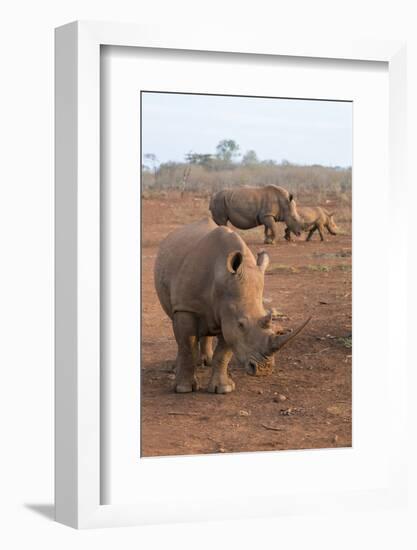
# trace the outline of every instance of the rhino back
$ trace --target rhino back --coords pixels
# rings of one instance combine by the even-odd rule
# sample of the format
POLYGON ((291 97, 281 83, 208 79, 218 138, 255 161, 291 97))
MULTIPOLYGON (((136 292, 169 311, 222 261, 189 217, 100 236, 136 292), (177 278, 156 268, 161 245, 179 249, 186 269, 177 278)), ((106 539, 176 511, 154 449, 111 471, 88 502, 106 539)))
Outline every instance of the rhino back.
POLYGON ((245 187, 229 190, 225 197, 227 207, 228 217, 233 225, 241 229, 248 229, 260 225, 264 215, 268 215, 278 216, 279 212, 279 204, 276 189, 272 186, 264 187, 245 187))
POLYGON ((205 319, 208 325, 216 325, 217 311, 221 305, 218 300, 219 283, 222 284, 222 280, 226 275, 227 258, 230 253, 238 251, 249 261, 254 260, 252 254, 238 234, 226 227, 220 226, 210 232, 187 254, 182 263, 172 289, 171 300, 173 311, 191 311, 205 319))
POLYGON ((194 247, 198 246, 199 241, 217 226, 210 218, 206 218, 197 222, 182 227, 169 234, 160 245, 155 263, 154 272, 154 281, 159 300, 164 310, 168 316, 172 317, 172 310, 171 299, 172 289, 175 283, 182 264, 187 256, 194 247))
POLYGON ((325 215, 321 207, 301 207, 301 206, 297 208, 298 212, 304 223, 308 224, 319 223, 324 223, 325 219, 325 215))
POLYGON ((162 245, 157 259, 155 271, 155 280, 158 296, 165 311, 171 318, 176 311, 187 311, 197 314, 205 331, 214 334, 219 327, 218 312, 222 302, 218 298, 218 291, 221 284, 222 278, 226 276, 226 261, 229 253, 237 251, 241 252, 245 262, 249 265, 254 266, 256 262, 251 252, 239 235, 228 228, 216 226, 211 220, 204 220, 187 226, 174 232, 162 245))

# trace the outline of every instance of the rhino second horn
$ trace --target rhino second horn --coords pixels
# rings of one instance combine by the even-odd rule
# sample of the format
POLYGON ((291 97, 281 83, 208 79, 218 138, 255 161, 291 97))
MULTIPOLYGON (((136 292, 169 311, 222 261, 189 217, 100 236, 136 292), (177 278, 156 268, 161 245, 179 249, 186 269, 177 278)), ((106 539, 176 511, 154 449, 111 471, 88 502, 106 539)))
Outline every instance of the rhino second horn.
POLYGON ((257 254, 257 264, 259 268, 260 268, 262 272, 265 272, 269 264, 269 255, 263 250, 257 254))
POLYGON ((268 313, 260 319, 259 323, 261 327, 267 328, 271 326, 273 317, 272 315, 272 311, 268 311, 268 313))
POLYGON ((298 327, 291 332, 283 335, 279 335, 272 337, 271 348, 272 346, 272 352, 276 352, 301 332, 310 321, 312 317, 309 317, 298 327))

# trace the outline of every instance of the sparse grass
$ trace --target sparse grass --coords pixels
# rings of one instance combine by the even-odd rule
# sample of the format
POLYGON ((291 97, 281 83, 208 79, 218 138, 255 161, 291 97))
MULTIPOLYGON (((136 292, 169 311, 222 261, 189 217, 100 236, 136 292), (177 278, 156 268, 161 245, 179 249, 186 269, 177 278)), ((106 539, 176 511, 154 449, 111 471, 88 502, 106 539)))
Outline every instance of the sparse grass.
MULTIPOLYGON (((316 165, 312 166, 305 166, 289 164, 278 164, 274 165, 260 164, 252 166, 244 166, 235 164, 226 169, 211 169, 196 165, 192 165, 190 174, 184 190, 208 197, 214 192, 229 187, 249 185, 253 186, 276 185, 281 186, 296 194, 297 201, 301 194, 311 194, 314 198, 311 204, 318 205, 326 201, 330 204, 325 206, 331 208, 331 203, 336 197, 341 200, 343 204, 348 205, 351 201, 351 170, 316 165)), ((147 193, 154 192, 182 190, 184 171, 188 165, 181 163, 169 163, 160 167, 156 174, 146 170, 142 172, 142 191, 145 195, 144 199, 150 197, 147 193)), ((350 208, 344 206, 341 210, 339 220, 350 219, 350 208)))
POLYGON ((347 264, 325 265, 327 264, 311 264, 306 266, 306 270, 307 269, 311 271, 314 271, 326 273, 337 270, 346 271, 351 271, 351 265, 347 264))
POLYGON ((329 272, 331 268, 329 267, 331 266, 320 264, 314 264, 312 265, 308 265, 307 268, 308 269, 312 271, 327 272, 329 272))
POLYGON ((271 274, 279 272, 288 273, 299 273, 305 270, 316 272, 324 273, 328 273, 332 271, 340 270, 346 272, 351 271, 351 265, 347 264, 338 264, 334 265, 320 264, 312 264, 298 267, 285 264, 273 263, 269 265, 267 272, 271 274))
POLYGON ((340 251, 342 252, 328 253, 315 252, 311 255, 314 257, 321 258, 339 258, 337 257, 350 258, 351 256, 351 251, 340 251))
POLYGON ((352 349, 352 336, 347 336, 349 337, 341 337, 337 339, 338 342, 346 348, 348 349, 352 349))
POLYGON ((347 236, 351 234, 351 230, 349 230, 344 228, 340 228, 340 225, 337 232, 338 235, 343 236, 347 236))
POLYGON ((267 273, 280 272, 287 272, 296 273, 300 271, 299 268, 285 264, 271 263, 268 268, 267 273))

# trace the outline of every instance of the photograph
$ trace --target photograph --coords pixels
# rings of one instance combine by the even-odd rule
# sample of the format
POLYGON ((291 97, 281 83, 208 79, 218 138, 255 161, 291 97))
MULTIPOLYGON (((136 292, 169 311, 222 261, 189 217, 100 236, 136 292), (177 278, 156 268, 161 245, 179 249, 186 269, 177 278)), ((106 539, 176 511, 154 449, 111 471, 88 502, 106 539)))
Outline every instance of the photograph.
POLYGON ((352 196, 353 102, 329 99, 239 96, 152 90, 140 92, 140 152, 138 180, 141 199, 141 341, 140 390, 141 433, 140 457, 341 448, 352 447, 352 196))
POLYGON ((1 338, 2 498, 0 545, 4 550, 115 550, 177 550, 268 549, 278 545, 289 550, 417 550, 417 461, 416 352, 413 345, 417 296, 417 251, 413 233, 417 195, 414 153, 417 149, 417 55, 415 2, 359 2, 343 6, 328 2, 202 2, 155 0, 151 2, 64 2, 19 0, 2 4, 2 201, 1 338))

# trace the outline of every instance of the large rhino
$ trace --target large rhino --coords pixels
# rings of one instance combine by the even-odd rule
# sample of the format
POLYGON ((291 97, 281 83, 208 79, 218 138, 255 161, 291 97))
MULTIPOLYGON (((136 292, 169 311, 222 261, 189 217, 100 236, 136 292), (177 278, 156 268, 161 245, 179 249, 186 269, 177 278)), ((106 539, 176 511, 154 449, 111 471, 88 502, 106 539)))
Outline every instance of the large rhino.
POLYGON ((227 225, 228 220, 236 227, 240 229, 249 229, 264 224, 265 232, 265 244, 273 244, 277 236, 276 231, 276 222, 284 222, 296 235, 300 235, 302 230, 301 220, 298 215, 293 195, 283 188, 273 185, 269 185, 262 187, 244 187, 222 190, 212 196, 209 207, 214 221, 219 225, 227 225))
MULTIPOLYGON (((332 235, 336 235, 338 229, 334 219, 334 214, 321 207, 299 207, 298 212, 302 221, 303 227, 303 231, 308 232, 307 241, 310 241, 315 231, 317 230, 320 236, 321 241, 324 241, 324 227, 332 235)), ((285 231, 285 239, 290 242, 292 230, 288 225, 285 231)))
POLYGON ((161 243, 155 265, 154 277, 156 290, 163 309, 172 320, 174 333, 178 347, 176 363, 176 381, 175 388, 177 392, 189 392, 199 389, 194 371, 198 361, 200 342, 206 355, 210 355, 209 343, 212 336, 217 336, 217 344, 212 361, 212 374, 208 388, 208 392, 227 393, 233 391, 236 386, 228 373, 228 365, 233 354, 249 374, 257 374, 273 365, 274 353, 301 331, 310 319, 292 332, 285 334, 276 334, 272 327, 272 316, 263 309, 264 274, 270 259, 265 252, 260 252, 256 260, 250 250, 238 234, 226 227, 218 227, 209 217, 174 231, 161 243))

